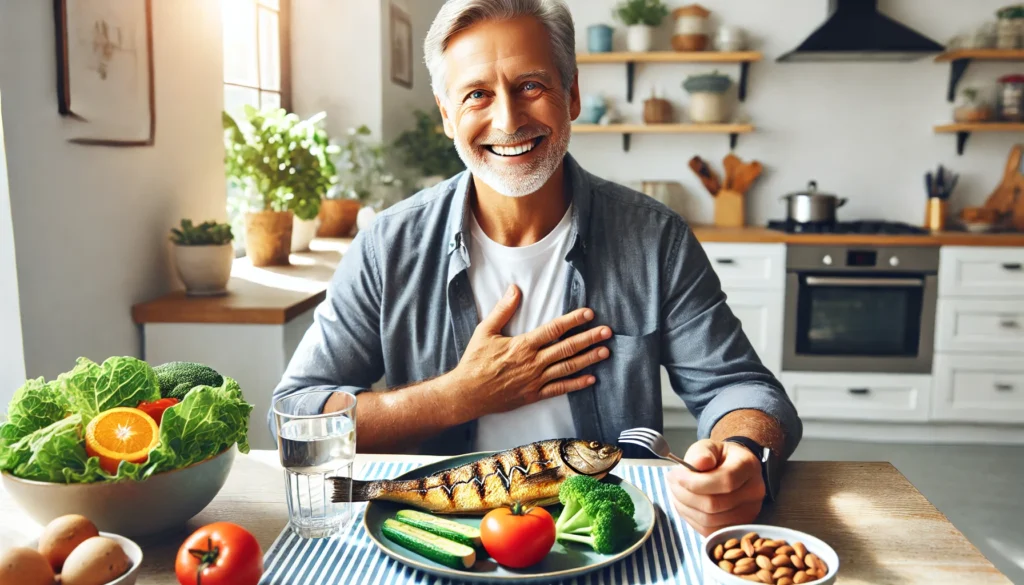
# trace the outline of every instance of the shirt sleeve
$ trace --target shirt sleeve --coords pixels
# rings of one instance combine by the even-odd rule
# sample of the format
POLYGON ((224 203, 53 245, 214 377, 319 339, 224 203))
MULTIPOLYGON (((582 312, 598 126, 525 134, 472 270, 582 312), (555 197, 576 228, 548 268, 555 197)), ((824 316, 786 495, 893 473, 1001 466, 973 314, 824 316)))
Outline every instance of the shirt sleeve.
POLYGON ((675 236, 663 270, 663 303, 661 313, 661 360, 667 371, 672 387, 698 420, 698 437, 707 438, 719 420, 732 411, 744 409, 760 410, 778 420, 785 432, 785 457, 791 456, 802 436, 802 424, 794 406, 779 381, 761 362, 727 303, 719 281, 704 251, 689 228, 680 221, 674 228, 675 236))
MULTIPOLYGON (((366 390, 384 374, 380 328, 382 287, 372 229, 359 232, 339 264, 326 292, 326 298, 316 309, 313 323, 300 342, 278 386, 274 391, 268 417, 268 423, 272 434, 277 435, 272 406, 280 399, 294 394, 315 391, 343 391, 357 394, 366 390)), ((318 395, 301 401, 298 414, 319 414, 326 401, 318 395)))

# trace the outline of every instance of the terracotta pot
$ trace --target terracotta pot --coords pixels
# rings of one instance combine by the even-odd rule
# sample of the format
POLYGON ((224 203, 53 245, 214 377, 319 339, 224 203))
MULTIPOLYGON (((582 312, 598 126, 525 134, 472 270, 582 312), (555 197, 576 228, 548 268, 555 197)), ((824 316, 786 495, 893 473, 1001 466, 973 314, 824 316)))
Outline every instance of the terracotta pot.
POLYGON ((357 215, 362 205, 358 200, 350 199, 326 199, 322 201, 319 217, 322 222, 317 233, 318 237, 348 237, 356 224, 357 215))
POLYGON ((281 212, 265 211, 246 214, 246 253, 253 266, 266 266, 289 265, 289 255, 291 248, 291 242, 293 223, 293 213, 289 211, 281 212))
POLYGON ((231 243, 220 245, 205 245, 195 246, 175 245, 175 257, 177 273, 185 285, 187 294, 191 296, 211 296, 227 294, 226 286, 230 278, 232 264, 234 257, 234 249, 231 243))

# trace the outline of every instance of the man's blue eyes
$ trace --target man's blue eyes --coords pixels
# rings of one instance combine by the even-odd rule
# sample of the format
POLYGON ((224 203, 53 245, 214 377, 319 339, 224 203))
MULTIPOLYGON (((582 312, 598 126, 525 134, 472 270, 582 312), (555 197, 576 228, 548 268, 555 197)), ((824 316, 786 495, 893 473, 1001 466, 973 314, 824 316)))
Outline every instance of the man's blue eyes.
POLYGON ((528 83, 524 85, 524 90, 530 91, 530 90, 539 88, 540 87, 538 83, 532 82, 528 82, 528 83))
POLYGON ((473 99, 482 99, 484 96, 484 92, 478 90, 471 93, 470 96, 473 99))
MULTIPOLYGON (((486 97, 486 93, 481 90, 476 90, 472 92, 467 96, 471 99, 476 100, 482 99, 486 97)), ((523 85, 523 91, 531 91, 536 90, 541 88, 540 84, 535 82, 528 82, 523 85)))

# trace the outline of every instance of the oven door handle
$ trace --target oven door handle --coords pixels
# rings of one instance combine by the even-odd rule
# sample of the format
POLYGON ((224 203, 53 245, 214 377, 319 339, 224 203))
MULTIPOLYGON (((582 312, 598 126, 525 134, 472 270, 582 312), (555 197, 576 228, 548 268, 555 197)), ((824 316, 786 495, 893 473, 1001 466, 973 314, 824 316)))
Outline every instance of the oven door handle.
POLYGON ((877 278, 855 277, 830 277, 808 276, 805 283, 809 286, 837 287, 924 287, 924 280, 912 278, 877 278))

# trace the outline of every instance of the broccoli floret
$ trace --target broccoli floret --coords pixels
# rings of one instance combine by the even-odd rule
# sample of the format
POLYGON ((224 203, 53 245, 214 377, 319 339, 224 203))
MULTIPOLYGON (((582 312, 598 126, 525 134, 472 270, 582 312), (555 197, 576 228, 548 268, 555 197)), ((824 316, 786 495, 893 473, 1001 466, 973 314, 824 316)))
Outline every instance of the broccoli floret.
POLYGON ((556 529, 572 524, 577 517, 583 514, 584 503, 588 501, 590 493, 601 488, 602 484, 597 480, 589 476, 578 475, 567 478, 561 485, 559 492, 559 499, 564 507, 556 523, 556 529))
POLYGON ((617 485, 600 483, 601 498, 611 502, 621 508, 628 516, 633 517, 635 513, 635 506, 633 501, 626 490, 617 485))
POLYGON ((589 525, 579 532, 564 532, 556 534, 558 539, 586 544, 601 554, 609 554, 615 552, 633 534, 636 525, 634 519, 614 503, 607 501, 595 505, 591 508, 589 525))
POLYGON ((194 387, 203 385, 217 387, 223 385, 223 377, 215 370, 206 365, 188 362, 169 362, 154 368, 160 388, 161 396, 165 398, 176 398, 182 401, 188 392, 194 387))

